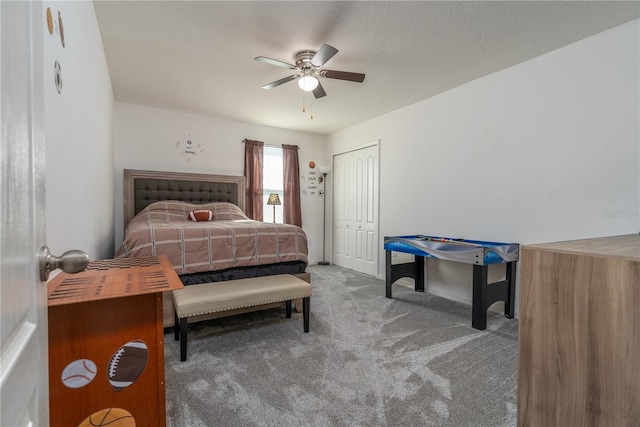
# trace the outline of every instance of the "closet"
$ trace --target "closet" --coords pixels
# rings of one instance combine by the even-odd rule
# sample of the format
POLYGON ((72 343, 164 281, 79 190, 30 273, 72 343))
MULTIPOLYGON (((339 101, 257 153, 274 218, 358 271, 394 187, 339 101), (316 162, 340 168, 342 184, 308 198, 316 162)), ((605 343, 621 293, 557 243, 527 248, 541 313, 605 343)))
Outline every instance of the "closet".
POLYGON ((332 259, 334 264, 377 277, 378 269, 378 213, 379 165, 378 144, 334 156, 333 167, 333 223, 332 232, 333 250, 332 259))

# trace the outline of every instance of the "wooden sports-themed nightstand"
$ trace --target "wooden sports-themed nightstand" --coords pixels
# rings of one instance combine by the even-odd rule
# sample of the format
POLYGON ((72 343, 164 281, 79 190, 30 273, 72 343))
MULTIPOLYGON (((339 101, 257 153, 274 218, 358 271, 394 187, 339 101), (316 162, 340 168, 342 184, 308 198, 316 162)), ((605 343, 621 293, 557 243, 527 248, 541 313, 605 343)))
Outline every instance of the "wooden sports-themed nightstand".
POLYGON ((60 273, 48 283, 48 303, 50 422, 52 426, 107 425, 117 419, 120 425, 165 426, 164 334, 162 318, 162 292, 183 288, 182 284, 166 257, 150 257, 97 261, 91 262, 85 271, 75 274, 60 273))

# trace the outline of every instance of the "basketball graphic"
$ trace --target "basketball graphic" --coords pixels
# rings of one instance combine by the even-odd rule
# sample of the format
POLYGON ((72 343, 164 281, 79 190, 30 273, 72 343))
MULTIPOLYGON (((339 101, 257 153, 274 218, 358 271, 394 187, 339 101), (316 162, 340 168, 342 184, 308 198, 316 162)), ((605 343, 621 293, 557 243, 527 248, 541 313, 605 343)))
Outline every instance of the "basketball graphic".
POLYGON ((126 410, 119 408, 107 408, 94 413, 80 423, 78 427, 93 427, 98 426, 121 427, 135 427, 136 425, 134 417, 126 410))
POLYGON ((95 378, 97 371, 96 365, 92 360, 86 359, 78 359, 68 364, 64 369, 61 375, 61 379, 64 385, 69 388, 80 388, 85 386, 91 382, 95 378))

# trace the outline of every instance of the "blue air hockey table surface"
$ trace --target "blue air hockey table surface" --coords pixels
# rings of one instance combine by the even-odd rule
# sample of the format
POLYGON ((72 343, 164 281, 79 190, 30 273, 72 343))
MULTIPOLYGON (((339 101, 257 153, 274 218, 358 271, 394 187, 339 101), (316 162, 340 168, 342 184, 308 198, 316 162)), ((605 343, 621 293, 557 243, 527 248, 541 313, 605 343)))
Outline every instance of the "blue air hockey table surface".
POLYGON ((516 278, 515 265, 519 258, 519 244, 450 238, 424 235, 410 235, 406 236, 384 236, 384 248, 386 252, 386 298, 392 298, 392 284, 402 277, 414 278, 415 284, 415 291, 424 292, 425 274, 424 258, 432 258, 469 264, 473 264, 473 282, 472 327, 482 330, 486 329, 487 311, 492 304, 499 301, 504 301, 504 315, 508 318, 514 318, 515 294, 515 284, 516 278), (498 282, 488 283, 488 269, 490 265, 506 263, 505 279, 498 282), (392 264, 392 255, 393 251, 414 254, 414 262, 392 264))
POLYGON ((387 250, 452 261, 480 265, 488 265, 514 261, 518 261, 519 244, 460 239, 420 235, 411 235, 409 236, 390 236, 384 238, 384 249, 387 250))

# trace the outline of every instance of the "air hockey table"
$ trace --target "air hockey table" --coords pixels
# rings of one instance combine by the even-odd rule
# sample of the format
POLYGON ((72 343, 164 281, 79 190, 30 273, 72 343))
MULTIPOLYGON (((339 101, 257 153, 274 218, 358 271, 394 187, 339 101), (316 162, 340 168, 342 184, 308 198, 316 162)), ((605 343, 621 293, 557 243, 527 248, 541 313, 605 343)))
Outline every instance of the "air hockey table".
POLYGON ((399 279, 405 277, 413 278, 415 282, 415 291, 424 292, 425 274, 424 262, 426 257, 464 263, 473 265, 472 327, 481 330, 486 329, 487 317, 487 310, 495 302, 504 301, 504 315, 508 318, 514 317, 516 271, 515 265, 519 258, 519 244, 460 239, 423 235, 410 235, 406 236, 384 236, 384 249, 386 253, 386 298, 392 298, 392 285, 399 279), (488 284, 488 269, 490 265, 506 263, 505 280, 488 284), (414 255, 414 262, 392 264, 392 253, 395 251, 414 255))

